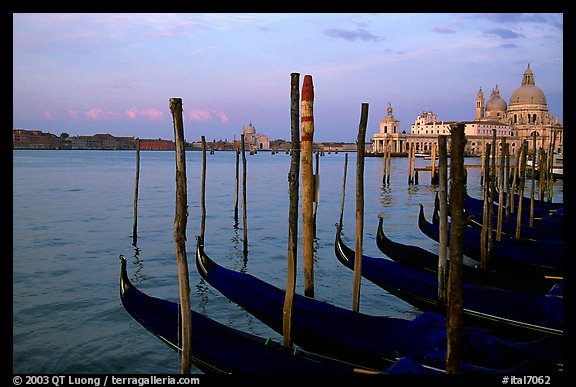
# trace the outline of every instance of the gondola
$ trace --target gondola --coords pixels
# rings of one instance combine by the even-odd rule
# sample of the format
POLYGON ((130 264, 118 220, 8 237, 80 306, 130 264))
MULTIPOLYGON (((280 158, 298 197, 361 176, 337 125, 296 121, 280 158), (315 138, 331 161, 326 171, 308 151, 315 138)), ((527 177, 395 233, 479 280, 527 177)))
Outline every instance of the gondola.
MULTIPOLYGON (((224 325, 199 313, 192 311, 192 362, 203 372, 211 374, 346 374, 371 373, 380 373, 379 371, 301 350, 287 347, 275 341, 243 332, 224 325)), ((128 277, 125 256, 120 256, 121 264, 120 287, 120 297, 125 310, 141 325, 176 351, 181 352, 181 346, 179 338, 179 304, 174 302, 149 296, 134 286, 128 277)), ((403 359, 401 364, 392 364, 387 373, 401 372, 420 373, 428 373, 432 372, 414 362, 403 359)))
MULTIPOLYGON (((564 202, 553 202, 543 201, 538 199, 534 199, 534 207, 535 211, 539 216, 543 216, 552 214, 558 211, 563 210, 564 206, 564 202)), ((531 204, 532 199, 526 196, 522 196, 522 204, 523 208, 529 208, 531 204)), ((514 193, 513 199, 516 206, 519 202, 520 195, 518 193, 514 193)), ((499 197, 498 192, 493 196, 493 201, 498 202, 499 197)), ((508 195, 504 195, 504 206, 508 205, 506 200, 507 196, 508 195)))
MULTIPOLYGON (((500 241, 493 239, 491 263, 493 269, 507 273, 527 273, 545 276, 562 277, 564 272, 563 257, 563 240, 518 240, 514 238, 503 236, 500 241)), ((481 230, 476 227, 465 226, 464 231, 463 251, 466 256, 477 261, 481 260, 480 240, 481 242, 481 230)), ((423 206, 421 203, 418 221, 418 227, 424 234, 437 242, 439 241, 439 224, 430 222, 425 218, 423 206)), ((436 206, 433 213, 438 217, 436 206)))
MULTIPOLYGON (((529 291, 536 291, 545 293, 549 292, 552 286, 562 280, 557 278, 550 278, 545 276, 534 274, 503 273, 498 271, 478 268, 478 264, 474 266, 466 264, 462 266, 463 282, 488 287, 529 291)), ((438 255, 419 246, 403 244, 392 240, 386 236, 383 226, 383 217, 379 214, 379 221, 376 236, 376 243, 380 251, 389 258, 402 264, 425 270, 436 275, 438 271, 438 255)))
MULTIPOLYGON (((564 236, 563 233, 563 205, 555 203, 548 204, 539 206, 535 206, 532 226, 530 226, 530 205, 528 200, 528 204, 524 203, 521 218, 521 229, 520 236, 522 239, 545 240, 562 240, 564 236)), ((466 193, 464 203, 464 213, 468 220, 468 224, 478 227, 482 227, 484 208, 484 201, 473 197, 466 193)), ((517 225, 517 214, 511 214, 507 220, 503 213, 501 224, 502 233, 510 237, 515 237, 517 225)), ((493 226, 495 230, 498 219, 498 204, 495 200, 493 203, 493 226)))
MULTIPOLYGON (((376 369, 386 368, 399 357, 408 357, 427 367, 441 370, 445 368, 446 320, 440 313, 424 313, 413 320, 369 315, 338 307, 323 301, 301 295, 295 294, 293 301, 291 329, 291 338, 294 343, 307 350, 376 369)), ((558 357, 550 355, 557 352, 559 341, 556 337, 547 337, 531 342, 515 342, 497 338, 472 326, 463 337, 463 358, 461 369, 463 373, 522 373, 542 369, 553 372, 558 370, 558 357)), ((222 267, 206 255, 203 244, 198 242, 196 252, 196 263, 198 271, 207 282, 225 296, 280 334, 283 334, 283 309, 286 292, 245 272, 238 272, 222 267)))
MULTIPOLYGON (((483 287, 463 282, 463 313, 465 324, 488 328, 494 336, 518 340, 528 340, 548 335, 563 336, 563 283, 555 284, 547 295, 537 292, 518 291, 483 287)), ((362 254, 362 276, 375 284, 408 303, 424 311, 445 312, 445 308, 438 300, 438 280, 436 275, 421 269, 404 265, 388 259, 370 257, 362 254)), ((335 252, 338 259, 344 266, 354 270, 355 252, 343 243, 341 236, 341 227, 338 226, 335 245, 335 252)))

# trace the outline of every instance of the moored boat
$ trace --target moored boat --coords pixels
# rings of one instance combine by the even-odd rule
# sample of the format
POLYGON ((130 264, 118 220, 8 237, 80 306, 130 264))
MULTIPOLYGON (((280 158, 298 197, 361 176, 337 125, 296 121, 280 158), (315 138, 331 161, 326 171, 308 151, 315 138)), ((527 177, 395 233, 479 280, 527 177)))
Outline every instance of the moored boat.
MULTIPOLYGON (((493 269, 508 273, 527 273, 545 276, 562 277, 564 272, 563 256, 564 252, 564 245, 563 240, 518 240, 509 236, 503 236, 500 241, 493 239, 491 264, 493 269)), ((477 261, 481 260, 480 240, 481 230, 476 227, 465 226, 464 230, 463 251, 466 256, 477 261)), ((418 226, 421 232, 437 242, 439 241, 439 224, 429 222, 424 215, 423 205, 421 203, 418 221, 418 226)), ((435 217, 438 211, 435 207, 435 217)))
MULTIPOLYGON (((193 363, 204 372, 212 374, 345 374, 370 373, 379 373, 380 371, 359 366, 305 351, 287 347, 275 341, 231 328, 192 310, 192 341, 191 350, 193 363)), ((179 304, 147 295, 134 286, 128 277, 125 256, 120 256, 121 264, 120 287, 120 297, 125 310, 146 329, 178 352, 182 352, 179 321, 180 321, 179 304)), ((412 363, 412 372, 427 372, 412 363)))
MULTIPOLYGON (((463 311, 465 322, 470 325, 485 327, 495 336, 517 340, 527 340, 548 335, 562 337, 564 324, 563 283, 555 284, 548 293, 521 291, 483 287, 463 282, 463 311)), ((438 279, 436 275, 421 269, 408 266, 386 259, 362 255, 362 276, 392 294, 423 311, 445 312, 445 307, 438 300, 438 279)), ((340 226, 338 226, 335 245, 336 256, 341 263, 352 270, 354 270, 355 252, 345 245, 342 240, 340 226)))
MULTIPOLYGON (((291 338, 295 344, 308 350, 372 368, 387 368, 400 357, 408 357, 427 367, 445 369, 446 319, 439 313, 424 313, 413 320, 370 315, 346 309, 306 296, 295 294, 292 307, 291 338)), ((556 349, 559 344, 558 338, 550 336, 533 342, 514 342, 495 337, 474 327, 468 327, 463 341, 464 351, 461 368, 465 373, 522 373, 542 369, 553 372, 558 369, 556 349)), ((283 332, 283 310, 285 295, 284 291, 245 272, 239 272, 222 267, 206 255, 203 244, 199 242, 196 249, 196 265, 202 277, 214 288, 280 334, 283 332)))
MULTIPOLYGON (((538 291, 543 293, 547 293, 553 285, 561 281, 560 279, 547 277, 542 275, 526 273, 504 273, 493 270, 485 270, 475 266, 464 264, 462 268, 463 281, 467 283, 474 284, 480 286, 498 288, 531 291, 538 291)), ((379 215, 379 221, 376 236, 376 243, 380 251, 389 258, 400 263, 427 271, 436 275, 438 271, 438 263, 439 257, 436 253, 426 250, 419 246, 403 244, 392 240, 386 236, 383 226, 383 217, 379 215)))

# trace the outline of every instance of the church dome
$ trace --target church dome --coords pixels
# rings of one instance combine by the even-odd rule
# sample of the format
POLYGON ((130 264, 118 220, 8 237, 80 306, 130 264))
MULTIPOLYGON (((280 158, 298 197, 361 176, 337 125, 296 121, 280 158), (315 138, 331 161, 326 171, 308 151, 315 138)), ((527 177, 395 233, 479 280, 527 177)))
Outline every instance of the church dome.
POLYGON ((507 105, 504 99, 500 98, 495 98, 497 99, 490 99, 486 104, 486 110, 489 111, 506 111, 507 109, 507 105))
POLYGON ((547 104, 545 95, 540 88, 535 85, 534 79, 532 71, 528 65, 528 67, 523 76, 522 85, 514 91, 510 99, 510 105, 531 104, 545 105, 547 104))
POLYGON ((490 98, 487 102, 485 107, 487 112, 488 111, 501 111, 503 112, 507 110, 507 105, 504 99, 501 99, 497 84, 496 87, 492 92, 490 98))
POLYGON ((255 134, 255 132, 256 132, 254 127, 253 126, 251 121, 249 125, 245 130, 245 134, 255 134))

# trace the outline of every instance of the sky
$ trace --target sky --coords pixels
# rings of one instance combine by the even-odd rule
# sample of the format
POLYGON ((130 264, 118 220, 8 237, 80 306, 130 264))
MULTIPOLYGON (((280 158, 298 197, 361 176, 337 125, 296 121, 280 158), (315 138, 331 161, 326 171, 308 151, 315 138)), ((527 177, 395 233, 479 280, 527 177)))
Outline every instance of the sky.
POLYGON ((410 132, 410 126, 423 111, 432 111, 443 121, 474 120, 476 92, 482 87, 486 101, 497 84, 502 98, 508 103, 511 95, 521 84, 522 76, 529 64, 536 84, 546 95, 549 111, 563 122, 563 13, 518 14, 434 13, 125 13, 13 13, 13 128, 44 131, 59 135, 64 132, 72 136, 108 133, 116 136, 173 139, 174 129, 169 103, 171 98, 182 98, 185 141, 239 140, 242 129, 252 123, 258 133, 267 135, 271 139, 291 140, 290 107, 291 73, 300 73, 300 90, 305 75, 312 75, 314 90, 314 141, 356 142, 358 134, 362 103, 369 104, 366 141, 376 132, 390 105, 402 131, 410 132))

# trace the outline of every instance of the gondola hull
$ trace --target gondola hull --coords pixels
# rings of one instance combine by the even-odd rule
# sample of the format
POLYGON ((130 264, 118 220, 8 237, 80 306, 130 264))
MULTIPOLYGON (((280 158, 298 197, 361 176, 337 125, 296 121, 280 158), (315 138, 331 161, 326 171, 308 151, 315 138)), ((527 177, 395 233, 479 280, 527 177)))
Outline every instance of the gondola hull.
MULTIPOLYGON (((545 240, 563 240, 563 204, 555 203, 550 203, 535 201, 532 226, 530 223, 530 198, 524 198, 520 227, 520 236, 522 239, 545 240)), ((469 221, 469 225, 481 227, 484 219, 484 200, 475 198, 466 193, 464 204, 464 212, 469 221)), ((502 234, 513 237, 516 237, 517 221, 517 215, 515 212, 507 218, 505 217, 505 204, 502 210, 501 229, 502 234)), ((498 205, 496 195, 494 195, 493 212, 493 224, 495 229, 498 222, 498 205)))
MULTIPOLYGON (((308 350, 374 368, 386 368, 399 357, 407 356, 427 366, 444 370, 446 337, 445 319, 440 313, 425 313, 414 320, 368 315, 342 308, 309 297, 295 294, 292 309, 291 338, 294 343, 308 350)), ((463 344, 466 349, 462 364, 463 372, 478 373, 532 372, 536 368, 543 368, 549 371, 556 371, 558 357, 554 358, 549 353, 556 353, 560 342, 554 337, 544 346, 552 348, 542 351, 542 342, 514 343, 494 337, 484 332, 473 330, 467 334, 463 344)), ((206 255, 202 244, 198 243, 196 253, 197 268, 203 278, 225 296, 259 319, 279 334, 283 334, 283 312, 285 292, 249 274, 227 269, 217 264, 206 255)))
MULTIPOLYGON (((378 371, 288 347, 274 341, 240 331, 224 325, 199 313, 192 311, 192 341, 191 350, 193 363, 205 373, 216 374, 341 374, 378 373, 378 371)), ((127 274, 125 258, 121 257, 122 263, 120 281, 120 299, 126 311, 147 330, 177 351, 182 352, 179 337, 179 304, 170 301, 149 296, 137 289, 131 282, 127 274)), ((412 364, 412 373, 428 373, 423 367, 412 364)))
MULTIPOLYGON (((482 269, 477 266, 462 265, 462 273, 464 282, 481 286, 497 288, 530 291, 536 291, 544 293, 549 292, 552 286, 561 281, 561 280, 553 278, 549 278, 543 275, 526 273, 504 273, 493 270, 486 270, 482 269)), ((415 245, 408 245, 393 241, 386 236, 383 227, 383 218, 379 215, 379 220, 376 239, 377 246, 381 252, 389 258, 399 263, 413 267, 423 269, 437 276, 439 255, 415 245)))
MULTIPOLYGON (((518 340, 527 340, 546 335, 563 336, 563 301, 561 295, 557 295, 563 288, 560 284, 553 287, 549 294, 482 287, 463 283, 463 312, 466 323, 490 329, 495 336, 518 340)), ((437 276, 424 270, 400 264, 391 260, 362 255, 362 276, 405 301, 424 311, 434 311, 445 312, 444 306, 438 302, 438 284, 437 276)), ((340 227, 338 227, 335 245, 335 253, 340 262, 354 271, 355 252, 342 242, 340 227)))
MULTIPOLYGON (((559 277, 563 276, 564 268, 563 260, 564 250, 563 240, 542 240, 538 241, 528 240, 519 240, 509 237, 504 237, 499 241, 493 239, 492 254, 490 261, 491 268, 505 273, 526 273, 545 276, 554 276, 559 277)), ((480 247, 481 235, 481 230, 475 227, 467 226, 464 229, 463 252, 466 256, 477 261, 481 261, 481 251, 480 247)), ((438 242, 440 233, 438 223, 431 223, 425 218, 423 207, 421 204, 418 220, 418 227, 425 235, 438 242)))

